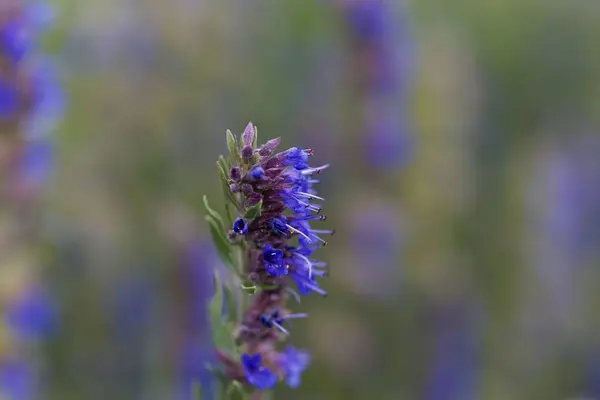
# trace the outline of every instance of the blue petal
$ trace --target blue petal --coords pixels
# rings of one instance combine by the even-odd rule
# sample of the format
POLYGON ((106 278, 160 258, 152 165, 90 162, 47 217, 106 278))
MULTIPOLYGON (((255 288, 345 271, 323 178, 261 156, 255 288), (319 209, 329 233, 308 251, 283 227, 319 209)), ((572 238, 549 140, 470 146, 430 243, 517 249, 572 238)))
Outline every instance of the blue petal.
POLYGON ((32 48, 32 43, 31 38, 25 28, 25 25, 22 19, 14 19, 6 24, 0 32, 1 49, 11 62, 15 64, 22 60, 32 48))
POLYGON ((18 91, 14 84, 3 79, 0 79, 0 118, 9 118, 15 115, 17 111, 18 107, 18 91))
POLYGON ((260 370, 252 374, 247 377, 249 382, 253 385, 262 390, 269 389, 275 386, 277 380, 277 376, 267 368, 261 368, 260 370))
POLYGON ((293 389, 299 388, 301 381, 299 372, 293 372, 295 373, 291 373, 286 376, 286 382, 289 387, 293 389))

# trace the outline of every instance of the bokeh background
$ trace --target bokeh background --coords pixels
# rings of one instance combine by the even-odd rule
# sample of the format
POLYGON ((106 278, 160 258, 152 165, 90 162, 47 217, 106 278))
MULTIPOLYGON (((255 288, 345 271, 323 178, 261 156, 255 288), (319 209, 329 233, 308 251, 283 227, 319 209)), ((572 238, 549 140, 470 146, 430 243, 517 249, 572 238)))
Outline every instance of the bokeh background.
MULTIPOLYGON (((314 147, 316 164, 331 163, 319 191, 326 197, 327 225, 338 232, 320 253, 331 265, 331 277, 324 282, 329 298, 309 297, 294 309, 311 315, 295 324, 291 343, 311 351, 314 359, 299 390, 277 389, 275 399, 427 399, 431 400, 600 398, 600 1, 525 0, 301 0, 50 0, 54 21, 40 38, 38 51, 52 57, 62 94, 46 95, 46 112, 60 110, 60 123, 47 126, 43 115, 34 120, 47 129, 44 135, 25 135, 9 123, 2 126, 3 178, 0 217, 0 294, 3 316, 0 352, 0 392, 8 399, 189 399, 189 379, 208 380, 203 365, 212 355, 203 302, 211 295, 209 271, 219 266, 204 226, 201 196, 207 194, 217 209, 222 197, 215 166, 216 157, 226 151, 224 130, 241 132, 249 120, 258 126, 260 142, 281 135, 284 146, 314 147)), ((0 86, 0 115, 10 115, 5 105, 11 92, 0 86)))

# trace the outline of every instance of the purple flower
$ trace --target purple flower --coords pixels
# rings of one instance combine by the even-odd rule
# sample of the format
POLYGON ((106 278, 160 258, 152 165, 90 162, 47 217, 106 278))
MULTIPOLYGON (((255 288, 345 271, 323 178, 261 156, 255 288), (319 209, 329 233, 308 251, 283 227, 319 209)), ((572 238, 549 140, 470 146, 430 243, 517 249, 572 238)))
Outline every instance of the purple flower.
POLYGON ((264 248, 263 253, 263 259, 265 263, 265 267, 270 275, 275 276, 280 276, 287 275, 288 271, 284 264, 283 259, 283 251, 279 249, 275 249, 269 244, 264 248))
POLYGON ((303 170, 308 168, 307 161, 310 154, 310 150, 303 150, 299 148, 293 147, 295 148, 291 148, 284 153, 284 157, 283 164, 287 166, 292 166, 298 170, 303 170))
POLYGON ((250 177, 254 180, 259 180, 263 178, 265 173, 264 169, 262 167, 258 166, 255 166, 250 172, 250 177))
POLYGON ((32 340, 39 339, 54 333, 57 327, 57 311, 55 305, 45 291, 38 287, 31 287, 7 310, 6 316, 7 322, 10 328, 23 340, 32 340))
POLYGON ((64 92, 60 84, 59 76, 56 67, 52 61, 45 58, 41 58, 37 65, 32 78, 32 82, 34 98, 34 102, 29 120, 25 122, 25 130, 28 137, 32 139, 39 139, 49 135, 55 128, 64 111, 66 102, 64 92))
POLYGON ((5 359, 0 362, 0 398, 4 398, 12 400, 27 400, 36 398, 37 391, 35 374, 31 366, 21 360, 15 359, 5 359))
POLYGON ((13 65, 19 63, 29 55, 34 48, 37 35, 49 26, 49 22, 53 20, 53 13, 51 9, 45 2, 40 1, 32 2, 25 4, 21 13, 17 14, 4 23, 0 28, 0 53, 10 61, 13 65))
POLYGON ((281 216, 273 218, 272 218, 268 221, 268 225, 270 229, 273 233, 277 235, 282 236, 287 234, 288 230, 287 220, 285 216, 281 216))
POLYGON ((245 353, 240 357, 246 378, 250 384, 262 390, 270 389, 277 383, 277 376, 270 370, 262 365, 262 358, 261 354, 250 355, 245 353))
POLYGON ((404 167, 412 150, 412 142, 409 134, 410 126, 401 107, 406 103, 413 59, 412 42, 404 9, 400 15, 395 15, 395 8, 388 0, 356 0, 342 3, 351 38, 356 45, 353 46, 355 61, 353 65, 357 66, 361 83, 360 94, 363 111, 362 129, 366 161, 375 168, 382 169, 393 167, 404 167))
POLYGON ((39 185, 44 183, 50 176, 52 170, 54 158, 54 147, 52 142, 48 140, 40 140, 38 141, 34 141, 27 145, 20 160, 20 171, 22 181, 32 185, 39 185))
POLYGON ((346 18, 353 32, 362 40, 369 42, 380 40, 386 34, 388 21, 387 10, 383 1, 356 1, 347 7, 346 18))
POLYGON ((427 384, 426 398, 433 400, 443 399, 454 400, 467 400, 476 398, 475 394, 480 362, 479 330, 477 314, 468 304, 458 303, 445 306, 435 318, 435 325, 436 335, 433 347, 433 357, 429 377, 427 384))
POLYGON ((272 328, 274 327, 286 334, 290 334, 283 326, 286 320, 293 319, 302 318, 306 318, 308 315, 304 313, 300 314, 293 314, 283 315, 276 309, 269 313, 265 314, 261 314, 258 318, 261 323, 267 328, 272 328))
POLYGON ((248 227, 247 221, 243 218, 237 218, 234 222, 233 227, 233 231, 238 234, 242 234, 243 235, 247 233, 248 227))
POLYGON ((17 17, 7 22, 0 29, 0 51, 12 64, 16 64, 23 60, 30 51, 32 47, 32 41, 30 33, 28 32, 26 22, 23 17, 17 17))
POLYGON ((308 366, 310 362, 310 356, 308 352, 303 350, 297 350, 292 346, 288 346, 281 356, 280 362, 285 373, 286 382, 290 388, 295 388, 299 387, 301 379, 301 375, 308 366))
MULTIPOLYGON (((313 155, 313 150, 294 147, 282 152, 274 153, 280 139, 271 140, 261 147, 255 148, 256 129, 249 123, 237 148, 231 152, 235 155, 242 151, 242 157, 232 157, 230 170, 248 171, 240 180, 236 182, 232 173, 227 182, 231 191, 238 195, 240 200, 232 200, 241 215, 247 215, 252 204, 260 204, 260 212, 252 211, 255 216, 247 222, 247 230, 239 242, 246 251, 245 273, 248 279, 254 283, 258 291, 236 330, 235 341, 246 348, 257 349, 260 353, 252 355, 242 354, 241 364, 219 350, 216 357, 224 364, 226 374, 230 379, 243 381, 240 372, 244 371, 248 383, 262 390, 273 387, 279 376, 285 375, 290 386, 297 387, 300 383, 300 376, 308 364, 308 353, 290 348, 280 355, 275 348, 281 333, 290 335, 286 323, 292 319, 308 317, 305 313, 289 314, 281 312, 288 293, 299 299, 299 294, 291 286, 295 283, 300 294, 306 295, 315 292, 325 296, 327 292, 318 286, 317 278, 325 277, 327 264, 313 258, 314 252, 327 242, 320 236, 333 234, 333 230, 317 229, 310 225, 315 221, 323 221, 327 218, 321 214, 323 198, 317 195, 314 186, 320 181, 314 178, 329 165, 312 168, 308 165, 309 156, 313 155), (272 365, 273 372, 263 365, 265 355, 278 362, 272 365)), ((245 229, 236 226, 242 224, 239 217, 232 230, 240 232, 245 229)), ((235 234, 231 231, 227 234, 231 238, 235 234)))
POLYGON ((3 78, 0 78, 0 119, 7 119, 13 117, 17 112, 19 104, 19 99, 18 90, 14 82, 9 81, 3 78))
POLYGON ((327 296, 327 292, 319 287, 318 282, 306 271, 297 271, 289 274, 290 276, 296 284, 299 292, 303 295, 308 295, 312 292, 318 293, 323 296, 327 296))

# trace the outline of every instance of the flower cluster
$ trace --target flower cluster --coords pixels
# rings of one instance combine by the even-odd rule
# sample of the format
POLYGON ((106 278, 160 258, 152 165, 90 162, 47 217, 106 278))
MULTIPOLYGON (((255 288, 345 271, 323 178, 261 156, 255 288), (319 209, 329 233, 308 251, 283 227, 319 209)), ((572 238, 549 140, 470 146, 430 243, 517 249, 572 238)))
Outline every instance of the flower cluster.
POLYGON ((412 45, 404 8, 403 1, 342 0, 341 5, 352 46, 351 53, 356 77, 359 82, 358 95, 363 109, 362 126, 365 136, 364 141, 365 157, 370 166, 380 169, 403 166, 407 162, 412 145, 410 135, 410 128, 404 110, 398 104, 405 105, 409 94, 413 56, 412 45))
POLYGON ((248 283, 255 292, 237 327, 235 337, 239 352, 239 360, 219 349, 218 355, 225 367, 226 376, 230 379, 260 390, 271 389, 279 379, 284 379, 291 388, 300 385, 300 376, 309 364, 310 355, 289 345, 282 353, 275 350, 278 342, 290 335, 290 320, 307 317, 304 313, 292 314, 285 309, 285 303, 290 294, 299 300, 301 295, 309 295, 313 292, 326 297, 326 291, 319 285, 319 278, 327 276, 326 263, 313 258, 314 251, 327 243, 322 236, 334 234, 332 230, 314 229, 311 223, 326 220, 319 203, 325 200, 315 194, 314 185, 320 181, 316 178, 328 165, 313 168, 308 165, 309 158, 314 153, 312 149, 291 148, 282 152, 276 152, 280 139, 271 139, 258 148, 256 127, 249 123, 239 140, 228 131, 228 139, 231 156, 231 162, 221 162, 221 170, 227 167, 225 180, 226 193, 234 205, 239 215, 234 219, 228 232, 229 242, 241 249, 243 268, 239 271, 240 277, 248 283))
POLYGON ((3 132, 15 140, 11 141, 8 188, 14 196, 21 198, 25 196, 31 197, 36 190, 46 179, 51 169, 52 153, 53 148, 51 136, 64 111, 64 96, 52 61, 39 50, 39 36, 47 29, 52 18, 52 13, 49 7, 41 1, 22 1, 13 0, 2 3, 0 7, 0 126, 3 132))
MULTIPOLYGON (((44 183, 50 170, 52 148, 51 133, 62 112, 62 93, 51 63, 39 50, 39 35, 47 28, 52 16, 50 9, 43 1, 5 0, 0 3, 0 133, 3 137, 0 170, 2 174, 1 199, 9 202, 1 206, 18 208, 19 214, 15 225, 8 228, 21 233, 25 227, 29 227, 21 217, 28 218, 33 210, 30 206, 39 193, 40 184, 44 183)), ((9 244, 1 256, 2 279, 13 279, 20 284, 18 289, 0 295, 5 302, 1 330, 8 335, 9 342, 0 356, 0 397, 15 399, 37 398, 38 376, 36 369, 37 360, 32 359, 35 353, 30 351, 29 344, 41 340, 54 332, 56 328, 56 310, 52 301, 33 274, 26 277, 6 277, 6 274, 17 274, 31 266, 26 264, 21 268, 4 268, 5 264, 10 264, 12 257, 21 260, 20 254, 31 254, 32 235, 13 235, 19 239, 9 244)), ((34 263, 29 258, 25 257, 25 264, 34 263)))

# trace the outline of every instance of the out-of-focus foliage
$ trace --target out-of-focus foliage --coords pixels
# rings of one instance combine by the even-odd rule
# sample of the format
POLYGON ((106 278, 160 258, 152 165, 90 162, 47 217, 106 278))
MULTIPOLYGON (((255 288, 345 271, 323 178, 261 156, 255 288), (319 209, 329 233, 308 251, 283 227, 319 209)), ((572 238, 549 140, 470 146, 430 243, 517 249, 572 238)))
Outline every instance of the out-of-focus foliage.
POLYGON ((327 300, 303 299, 302 307, 312 317, 294 325, 294 345, 311 348, 313 362, 298 390, 278 389, 276 399, 544 399, 600 396, 599 288, 600 269, 600 3, 594 1, 524 0, 389 1, 361 0, 276 1, 272 0, 55 0, 58 29, 46 38, 48 48, 62 48, 58 65, 69 93, 67 117, 56 137, 56 171, 46 187, 41 222, 45 245, 35 253, 48 268, 47 281, 61 310, 61 324, 53 338, 40 349, 47 374, 47 399, 188 399, 192 377, 208 383, 203 364, 211 355, 204 303, 213 293, 210 271, 219 263, 204 224, 202 195, 207 193, 217 211, 222 190, 213 160, 226 150, 224 132, 254 121, 263 137, 282 136, 283 145, 317 149, 315 163, 333 160, 322 188, 338 233, 323 251, 331 267, 327 300), (403 162, 388 164, 375 155, 389 146, 404 146, 395 153, 403 162), (387 7, 378 15, 372 7, 387 7))

